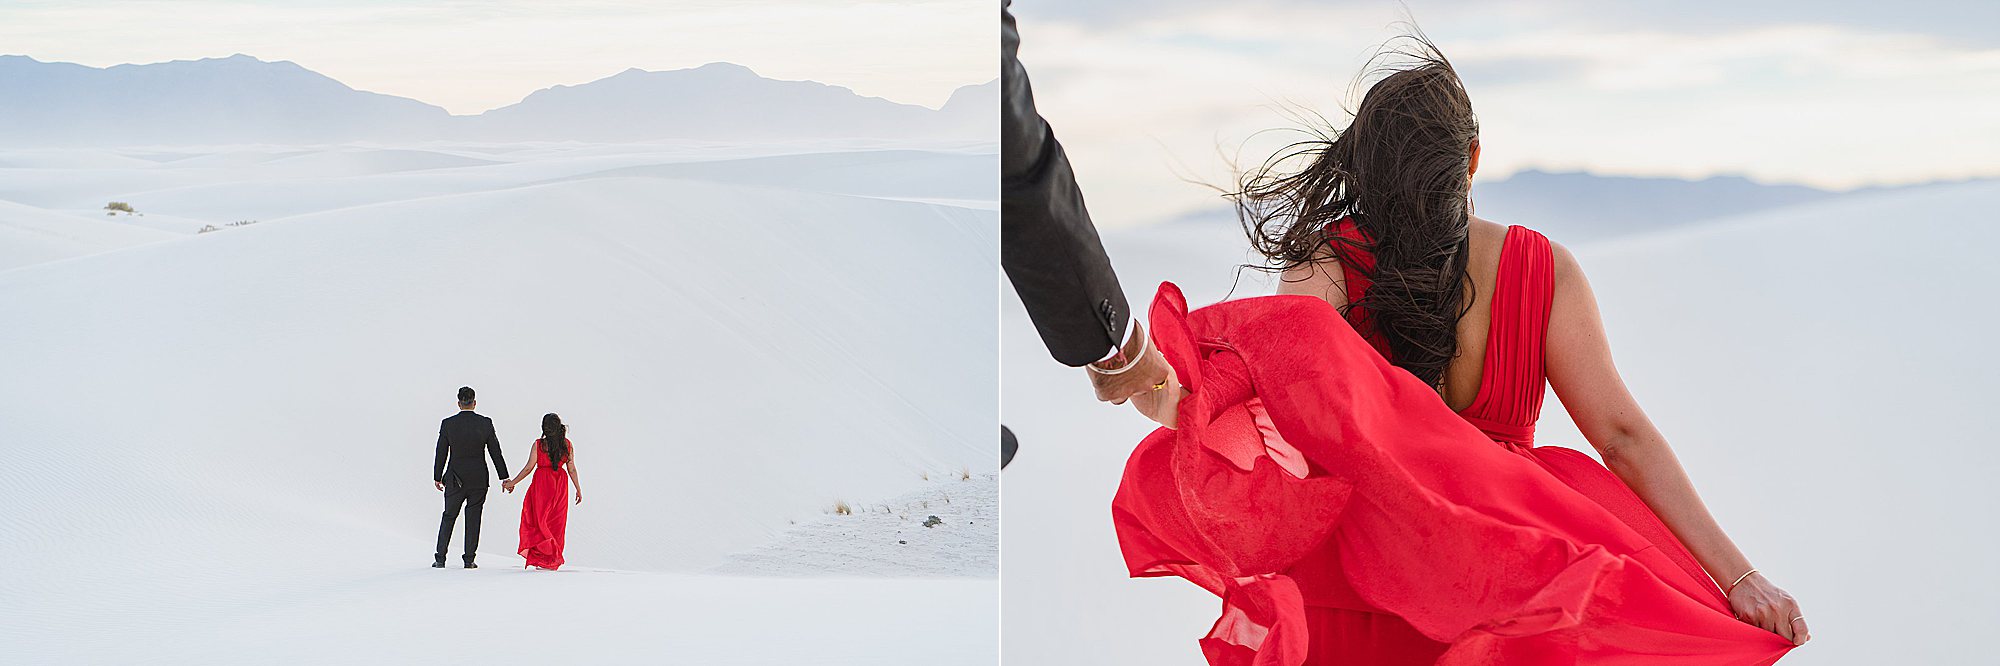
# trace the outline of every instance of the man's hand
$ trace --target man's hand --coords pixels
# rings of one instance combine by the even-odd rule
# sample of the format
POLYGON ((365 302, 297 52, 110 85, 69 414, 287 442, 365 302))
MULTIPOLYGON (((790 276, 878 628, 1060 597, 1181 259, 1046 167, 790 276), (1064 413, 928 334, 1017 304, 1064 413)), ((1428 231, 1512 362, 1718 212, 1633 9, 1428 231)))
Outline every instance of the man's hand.
POLYGON ((434 481, 434 485, 438 491, 444 491, 444 484, 440 481, 434 481))
POLYGON ((512 493, 516 484, 513 480, 505 480, 502 484, 503 492, 508 493, 512 493))
POLYGON ((1172 378, 1172 369, 1158 349, 1147 340, 1143 325, 1135 321, 1125 349, 1111 359, 1093 365, 1094 369, 1087 369, 1098 400, 1120 405, 1137 396, 1154 391, 1172 378), (1143 349, 1143 355, 1128 363, 1136 364, 1131 369, 1117 374, 1104 374, 1096 369, 1114 370, 1125 366, 1131 354, 1140 354, 1143 349))

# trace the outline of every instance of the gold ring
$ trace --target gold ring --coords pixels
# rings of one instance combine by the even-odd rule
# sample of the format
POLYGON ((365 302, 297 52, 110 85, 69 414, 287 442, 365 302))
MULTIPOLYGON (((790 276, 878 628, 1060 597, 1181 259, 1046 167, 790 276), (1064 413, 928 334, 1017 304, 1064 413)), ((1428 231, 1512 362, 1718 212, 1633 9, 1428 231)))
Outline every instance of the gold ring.
POLYGON ((1164 379, 1153 385, 1151 390, 1156 391, 1163 389, 1167 385, 1168 379, 1164 379))
POLYGON ((1791 619, 1791 622, 1797 622, 1803 620, 1805 616, 1801 615, 1791 619))

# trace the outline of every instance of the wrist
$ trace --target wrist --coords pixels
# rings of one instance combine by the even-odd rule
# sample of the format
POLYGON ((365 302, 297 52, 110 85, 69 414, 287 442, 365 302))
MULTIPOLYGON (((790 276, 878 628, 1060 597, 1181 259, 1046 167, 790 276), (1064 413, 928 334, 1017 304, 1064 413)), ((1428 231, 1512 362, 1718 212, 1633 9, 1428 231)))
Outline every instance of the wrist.
POLYGON ((1088 365, 1092 370, 1106 374, 1118 374, 1130 369, 1142 359, 1149 345, 1149 338, 1145 334, 1143 326, 1135 319, 1129 325, 1125 341, 1107 357, 1088 365))
POLYGON ((1751 567, 1724 586, 1725 597, 1733 593, 1733 591, 1745 583, 1761 577, 1761 573, 1757 568, 1751 567))

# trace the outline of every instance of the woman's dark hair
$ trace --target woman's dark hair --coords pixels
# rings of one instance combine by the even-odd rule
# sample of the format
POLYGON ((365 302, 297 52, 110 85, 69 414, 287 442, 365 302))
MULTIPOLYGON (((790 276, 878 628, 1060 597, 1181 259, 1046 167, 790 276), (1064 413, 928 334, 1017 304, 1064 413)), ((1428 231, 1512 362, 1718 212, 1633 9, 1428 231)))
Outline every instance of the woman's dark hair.
POLYGON ((568 454, 568 443, 566 439, 566 427, 556 413, 548 413, 543 417, 541 442, 544 450, 550 462, 551 467, 560 467, 568 454))
POLYGON ((1308 128, 1311 138, 1291 144, 1257 168, 1242 175, 1230 197, 1253 247, 1268 260, 1258 269, 1280 272, 1324 257, 1324 247, 1347 268, 1366 276, 1373 285, 1343 312, 1353 323, 1372 327, 1388 344, 1391 362, 1441 390, 1446 369, 1457 354, 1457 324, 1472 302, 1467 276, 1470 148, 1478 136, 1478 124, 1459 77, 1440 51, 1411 24, 1409 34, 1384 45, 1362 77, 1381 76, 1366 92, 1345 130, 1308 128), (1353 218, 1361 239, 1345 238, 1328 232, 1342 218, 1353 218), (1357 251, 1373 254, 1373 268, 1352 259, 1357 251))

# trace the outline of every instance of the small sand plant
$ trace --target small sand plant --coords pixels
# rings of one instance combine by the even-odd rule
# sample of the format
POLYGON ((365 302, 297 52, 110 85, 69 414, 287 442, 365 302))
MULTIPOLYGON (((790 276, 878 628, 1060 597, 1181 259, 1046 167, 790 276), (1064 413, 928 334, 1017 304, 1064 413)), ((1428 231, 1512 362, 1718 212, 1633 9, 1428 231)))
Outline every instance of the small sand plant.
POLYGON ((852 507, 844 500, 838 500, 834 503, 833 512, 837 515, 852 515, 853 511, 852 507))

